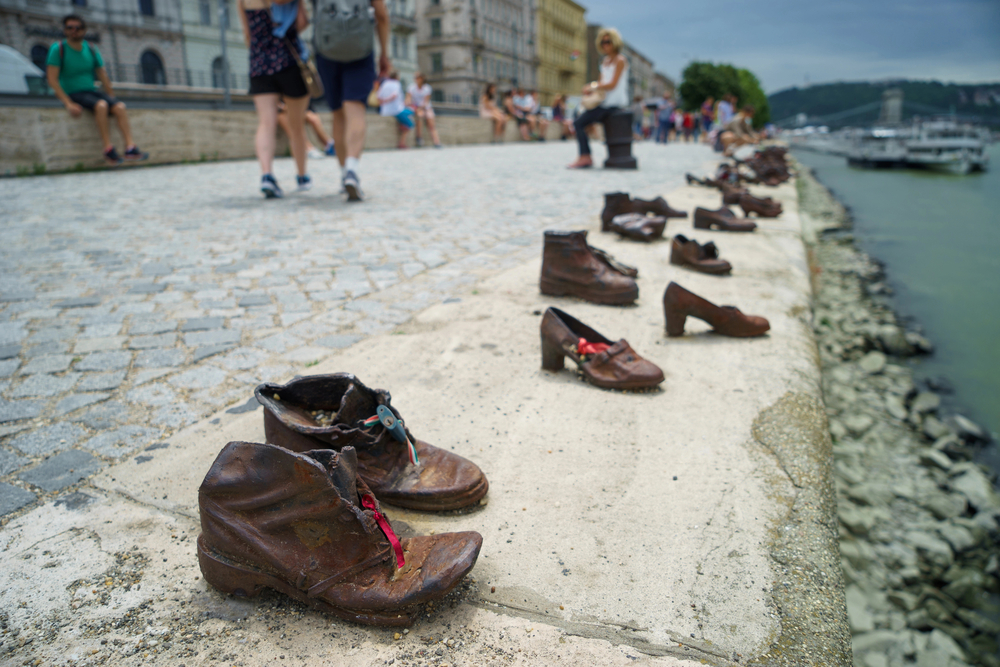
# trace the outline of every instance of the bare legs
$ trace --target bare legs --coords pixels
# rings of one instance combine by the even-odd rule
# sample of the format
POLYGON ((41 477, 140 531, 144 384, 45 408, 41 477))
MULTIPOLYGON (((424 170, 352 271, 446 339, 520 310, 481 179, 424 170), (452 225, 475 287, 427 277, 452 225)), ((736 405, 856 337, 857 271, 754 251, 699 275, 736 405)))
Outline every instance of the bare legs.
POLYGON ((307 165, 307 141, 305 131, 305 116, 309 101, 308 95, 297 98, 285 98, 286 111, 289 127, 286 131, 288 135, 292 154, 295 161, 298 175, 305 176, 307 165))
POLYGON ((107 103, 103 100, 99 100, 95 105, 93 110, 95 121, 97 125, 101 139, 104 145, 104 150, 106 151, 113 147, 110 137, 108 115, 109 111, 107 103))
POLYGON ((272 174, 275 146, 275 134, 277 122, 279 94, 274 93, 253 95, 253 99, 258 119, 258 126, 255 137, 255 151, 263 174, 272 174))
POLYGON ((347 157, 359 158, 364 147, 366 130, 365 104, 355 101, 344 101, 341 108, 333 111, 333 136, 337 151, 337 156, 339 163, 343 168, 347 157))
POLYGON ((314 112, 307 109, 305 116, 306 123, 312 128, 322 143, 323 147, 326 148, 330 143, 330 137, 326 132, 318 115, 314 112))

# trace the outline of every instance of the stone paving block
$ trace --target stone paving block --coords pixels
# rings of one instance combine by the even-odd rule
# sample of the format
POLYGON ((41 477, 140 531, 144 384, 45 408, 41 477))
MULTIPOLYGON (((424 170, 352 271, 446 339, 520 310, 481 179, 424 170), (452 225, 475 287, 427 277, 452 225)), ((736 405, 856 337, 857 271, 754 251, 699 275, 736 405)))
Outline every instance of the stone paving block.
POLYGON ((72 355, 48 355, 34 358, 27 362, 20 370, 20 374, 51 373, 55 373, 65 371, 73 360, 72 355))
POLYGON ((161 334, 174 331, 177 327, 177 321, 172 319, 157 319, 145 319, 132 322, 129 327, 129 334, 133 336, 146 335, 161 334))
POLYGON ((125 314, 130 314, 134 315, 139 314, 148 314, 154 312, 156 307, 155 303, 149 302, 141 302, 139 303, 126 303, 119 307, 117 311, 117 316, 123 318, 125 314))
POLYGON ((33 400, 13 401, 7 401, 0 399, 0 423, 36 417, 40 414, 45 405, 44 401, 33 400))
POLYGON ((0 361, 0 377, 9 377, 17 370, 20 364, 20 360, 16 358, 8 359, 9 360, 0 361))
POLYGON ((403 273, 406 278, 411 278, 426 270, 427 266, 418 262, 408 262, 403 264, 402 269, 403 273))
POLYGON ((248 295, 238 299, 238 305, 241 307, 252 307, 270 305, 271 303, 270 297, 266 295, 248 295))
POLYGON ((121 352, 103 352, 91 353, 75 364, 75 370, 86 371, 105 371, 118 370, 127 367, 131 361, 132 357, 132 353, 123 351, 121 352))
POLYGON ((295 323, 303 320, 309 317, 310 313, 308 312, 297 312, 293 313, 282 313, 279 317, 282 326, 289 326, 295 323))
POLYGON ((122 403, 116 401, 108 401, 72 418, 74 422, 81 423, 91 429, 98 431, 106 430, 118 424, 127 422, 131 416, 128 410, 122 403))
POLYGON ((7 393, 10 398, 42 397, 52 397, 70 391, 80 377, 80 373, 68 373, 62 376, 57 376, 46 374, 37 374, 29 376, 15 388, 7 393))
POLYGON ((51 326, 41 329, 30 336, 27 341, 29 344, 33 344, 68 340, 76 336, 78 330, 78 326, 51 326))
POLYGON ((16 437, 9 443, 12 447, 29 456, 37 456, 46 455, 73 447, 76 443, 87 435, 86 431, 78 425, 67 422, 62 422, 44 426, 28 433, 22 434, 16 437))
POLYGON ((21 301, 26 301, 31 299, 35 296, 34 292, 26 290, 13 290, 11 291, 6 291, 0 294, 0 303, 11 303, 21 301))
POLYGON ((176 345, 177 339, 177 335, 173 333, 165 333, 156 335, 134 337, 129 344, 129 349, 140 350, 159 348, 168 348, 176 345))
POLYGON ((58 308, 79 308, 99 305, 101 302, 101 298, 96 296, 90 296, 88 297, 79 297, 67 299, 58 302, 52 305, 58 308))
POLYGON ((54 410, 54 416, 60 416, 91 404, 105 400, 110 397, 109 393, 78 393, 67 396, 59 401, 54 410))
POLYGON ((203 359, 207 358, 234 348, 236 344, 225 344, 221 345, 210 345, 196 348, 192 356, 192 361, 197 362, 203 359))
POLYGON ((52 319, 57 317, 63 312, 61 309, 51 308, 40 308, 21 312, 18 317, 20 320, 29 320, 52 319))
POLYGON ((110 458, 118 458, 132 451, 145 447, 160 437, 161 431, 153 428, 135 425, 127 425, 112 430, 106 431, 82 443, 81 447, 110 458))
POLYGON ((195 422, 202 417, 202 413, 189 404, 181 402, 173 404, 157 409, 152 416, 152 422, 171 428, 177 429, 195 422))
POLYGON ((320 338, 314 341, 315 344, 334 349, 342 349, 348 347, 361 340, 362 336, 351 334, 338 334, 320 338))
POLYGON ((84 392, 91 391, 107 391, 117 389, 122 383, 126 376, 126 371, 122 370, 121 371, 98 373, 91 373, 85 374, 78 384, 77 389, 84 392))
POLYGON ((21 349, 21 345, 17 344, 8 344, 0 346, 0 360, 5 360, 17 357, 21 349))
POLYGON ((162 349, 142 351, 137 355, 133 365, 137 368, 155 368, 174 367, 181 366, 185 360, 186 354, 183 350, 174 348, 175 349, 162 349))
POLYGON ((95 338, 105 338, 115 336, 121 331, 122 325, 120 322, 106 324, 97 324, 86 326, 79 337, 88 339, 95 338))
POLYGON ((220 317, 202 317, 200 318, 193 318, 188 320, 180 327, 180 331, 187 332, 202 331, 222 328, 224 325, 224 318, 220 317))
POLYGON ((215 268, 215 272, 221 274, 234 274, 247 269, 252 268, 252 264, 247 261, 238 261, 231 264, 220 266, 215 268))
POLYGON ((288 361, 299 365, 312 363, 323 359, 331 354, 329 349, 321 347, 306 346, 285 354, 283 358, 288 361))
POLYGON ((11 452, 4 449, 0 449, 0 477, 5 476, 19 469, 30 462, 30 460, 17 454, 11 452))
POLYGON ((253 348, 244 347, 237 348, 213 362, 233 371, 240 370, 246 370, 258 367, 270 357, 267 353, 253 348))
POLYGON ((166 290, 167 286, 166 284, 149 283, 142 283, 134 285, 129 289, 128 293, 133 294, 157 294, 166 290))
POLYGON ((196 301, 203 301, 208 300, 211 301, 225 299, 229 294, 228 290, 212 289, 204 289, 195 292, 192 296, 196 301))
POLYGON ((284 352, 289 349, 302 345, 303 341, 297 337, 285 332, 283 332, 260 339, 255 342, 255 346, 277 353, 284 352))
POLYGON ((90 454, 79 450, 69 450, 48 459, 38 466, 19 475, 21 480, 50 492, 61 489, 76 483, 102 468, 102 462, 90 454))
POLYGON ((169 265, 161 263, 149 263, 143 265, 141 268, 142 275, 147 276, 165 276, 171 274, 173 270, 169 265))
POLYGON ((9 514, 33 502, 36 498, 35 494, 19 487, 4 483, 0 483, 0 516, 9 514))
POLYGON ((53 341, 22 348, 21 356, 30 359, 36 357, 58 355, 69 353, 69 343, 62 341, 53 341))
POLYGON ((231 329, 221 329, 217 330, 198 332, 185 334, 185 344, 192 347, 209 345, 211 346, 234 343, 239 343, 241 336, 241 332, 231 329))
POLYGON ((168 380, 170 384, 177 388, 188 390, 195 389, 202 389, 214 387, 220 384, 226 380, 228 376, 223 370, 210 366, 200 366, 176 375, 168 380))
POLYGON ((145 383, 175 371, 170 368, 154 368, 152 369, 140 371, 134 375, 132 382, 132 386, 136 387, 145 383))
POLYGON ((74 354, 84 354, 92 352, 101 351, 119 350, 123 347, 126 337, 122 336, 111 336, 107 337, 82 339, 76 341, 74 348, 74 354))
POLYGON ((141 403, 152 406, 157 407, 168 405, 177 401, 177 397, 174 391, 169 387, 161 383, 146 385, 133 389, 127 393, 126 397, 128 401, 135 403, 141 403))

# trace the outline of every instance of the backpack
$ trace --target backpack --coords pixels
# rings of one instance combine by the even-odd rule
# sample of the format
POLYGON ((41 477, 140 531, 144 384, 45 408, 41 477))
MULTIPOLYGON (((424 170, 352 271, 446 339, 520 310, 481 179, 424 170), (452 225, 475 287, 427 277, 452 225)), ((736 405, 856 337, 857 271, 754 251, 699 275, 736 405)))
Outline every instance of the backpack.
POLYGON ((357 61, 371 54, 374 49, 374 11, 369 0, 314 0, 314 45, 317 52, 329 60, 343 63, 357 61))

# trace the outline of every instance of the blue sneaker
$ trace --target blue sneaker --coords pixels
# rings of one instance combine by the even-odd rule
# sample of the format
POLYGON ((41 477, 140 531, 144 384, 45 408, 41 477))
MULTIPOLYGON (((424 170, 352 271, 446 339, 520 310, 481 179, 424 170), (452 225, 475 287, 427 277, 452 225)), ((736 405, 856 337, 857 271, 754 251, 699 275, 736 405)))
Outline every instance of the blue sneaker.
POLYGON ((283 193, 276 180, 271 174, 266 174, 262 176, 261 183, 261 191, 267 199, 278 198, 283 198, 283 193))
POLYGON ((360 180, 357 175, 353 170, 347 170, 344 175, 342 180, 343 188, 348 193, 348 202, 358 202, 363 201, 364 196, 360 186, 360 180))
POLYGON ((332 157, 336 156, 335 144, 331 141, 324 151, 327 156, 332 157))
POLYGON ((307 174, 303 176, 296 176, 297 188, 295 189, 299 192, 303 192, 308 190, 311 188, 312 184, 310 176, 307 174))

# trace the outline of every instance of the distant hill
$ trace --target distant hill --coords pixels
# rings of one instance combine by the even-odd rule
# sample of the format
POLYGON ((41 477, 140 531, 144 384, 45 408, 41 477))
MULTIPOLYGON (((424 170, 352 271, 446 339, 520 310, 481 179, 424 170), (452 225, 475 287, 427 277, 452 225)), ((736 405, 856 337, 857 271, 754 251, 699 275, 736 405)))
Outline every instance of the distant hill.
POLYGON ((889 88, 902 88, 904 95, 904 118, 916 115, 925 116, 954 112, 964 119, 1000 126, 1000 82, 979 84, 945 84, 935 81, 914 81, 898 80, 879 82, 843 82, 815 85, 804 88, 795 87, 772 94, 768 98, 771 110, 771 117, 776 122, 794 118, 797 114, 804 113, 810 118, 810 122, 820 122, 833 126, 868 124, 877 120, 883 91, 889 88), (855 114, 844 113, 866 105, 874 107, 855 114))

